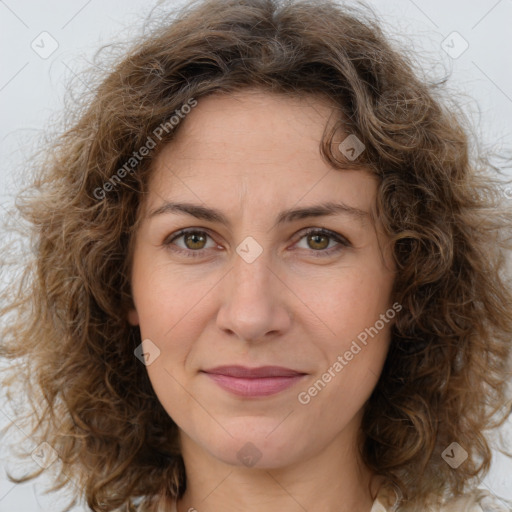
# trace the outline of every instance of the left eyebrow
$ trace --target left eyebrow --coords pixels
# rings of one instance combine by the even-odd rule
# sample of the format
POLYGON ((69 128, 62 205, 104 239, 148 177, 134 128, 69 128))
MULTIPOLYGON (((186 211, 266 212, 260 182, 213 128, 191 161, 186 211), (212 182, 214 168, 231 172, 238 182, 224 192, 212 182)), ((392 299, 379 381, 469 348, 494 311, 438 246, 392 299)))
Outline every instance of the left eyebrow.
POLYGON ((274 227, 276 227, 284 223, 287 223, 306 218, 312 218, 326 216, 331 216, 343 214, 351 216, 361 221, 368 217, 369 213, 363 210, 347 205, 342 202, 337 203, 331 202, 315 205, 302 208, 290 209, 282 211, 279 215, 274 227))
MULTIPOLYGON (((300 208, 294 208, 285 210, 280 212, 274 225, 274 228, 285 223, 290 223, 294 221, 309 218, 338 215, 348 215, 362 221, 369 216, 369 212, 347 205, 342 202, 327 202, 327 203, 300 208)), ((189 215, 199 219, 222 224, 231 228, 231 222, 224 213, 219 210, 196 204, 179 202, 166 202, 148 214, 149 219, 157 215, 172 213, 189 215)))

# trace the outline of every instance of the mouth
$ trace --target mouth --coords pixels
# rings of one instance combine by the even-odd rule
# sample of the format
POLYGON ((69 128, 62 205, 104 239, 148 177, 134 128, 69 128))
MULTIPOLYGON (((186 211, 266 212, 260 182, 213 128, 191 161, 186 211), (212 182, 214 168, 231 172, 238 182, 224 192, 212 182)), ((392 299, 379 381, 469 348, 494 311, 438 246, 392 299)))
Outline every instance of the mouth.
POLYGON ((249 368, 241 366, 222 366, 201 371, 223 389, 234 394, 239 396, 250 397, 267 396, 275 394, 290 388, 308 374, 290 369, 276 366, 268 366, 256 368, 249 368))

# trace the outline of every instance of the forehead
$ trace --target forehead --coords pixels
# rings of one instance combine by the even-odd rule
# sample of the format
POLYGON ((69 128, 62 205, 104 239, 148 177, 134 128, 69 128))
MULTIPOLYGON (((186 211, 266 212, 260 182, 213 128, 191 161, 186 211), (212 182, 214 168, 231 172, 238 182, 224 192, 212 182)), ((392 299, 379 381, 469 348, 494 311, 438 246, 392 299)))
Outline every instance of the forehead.
MULTIPOLYGON (((336 107, 316 96, 295 97, 252 90, 231 94, 213 94, 198 100, 198 104, 186 117, 180 126, 176 137, 170 145, 174 158, 190 158, 192 153, 196 160, 204 159, 243 162, 253 165, 267 165, 271 157, 276 165, 297 155, 319 156, 318 146, 327 123, 336 107)), ((161 154, 156 161, 160 160, 166 156, 161 154)))
MULTIPOLYGON (((376 181, 370 173, 359 170, 336 170, 321 156, 320 147, 325 129, 336 114, 336 107, 323 98, 312 96, 296 97, 251 90, 228 95, 214 94, 198 100, 198 104, 182 122, 174 140, 163 149, 155 160, 149 189, 149 201, 154 208, 160 198, 178 197, 183 200, 212 203, 228 208, 231 203, 240 203, 248 207, 253 203, 261 209, 266 206, 292 204, 301 201, 307 203, 342 200, 353 203, 354 207, 367 207, 374 191, 376 181)), ((347 135, 341 132, 333 140, 334 144, 341 142, 347 135)))

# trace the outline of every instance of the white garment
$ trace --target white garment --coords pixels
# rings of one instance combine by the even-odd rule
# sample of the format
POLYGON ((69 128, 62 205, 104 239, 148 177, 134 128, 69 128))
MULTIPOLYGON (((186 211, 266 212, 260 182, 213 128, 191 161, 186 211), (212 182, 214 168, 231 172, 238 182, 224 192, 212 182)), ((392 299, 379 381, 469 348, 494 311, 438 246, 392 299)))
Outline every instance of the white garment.
MULTIPOLYGON (((444 504, 439 507, 430 506, 425 508, 425 512, 512 512, 512 504, 508 504, 494 496, 490 492, 480 489, 476 489, 470 493, 454 498, 447 500, 444 504)), ((370 511, 371 512, 396 512, 407 511, 407 507, 401 506, 396 492, 390 487, 382 486, 370 511)))
MULTIPOLYGON (((431 509, 427 512, 512 512, 512 504, 508 504, 504 501, 492 496, 488 491, 477 489, 477 490, 459 497, 451 499, 445 503, 442 507, 435 510, 431 509)), ((398 505, 398 500, 396 492, 391 488, 382 486, 369 512, 399 512, 403 509, 398 505)), ((177 512, 176 502, 174 502, 169 512, 177 512)))

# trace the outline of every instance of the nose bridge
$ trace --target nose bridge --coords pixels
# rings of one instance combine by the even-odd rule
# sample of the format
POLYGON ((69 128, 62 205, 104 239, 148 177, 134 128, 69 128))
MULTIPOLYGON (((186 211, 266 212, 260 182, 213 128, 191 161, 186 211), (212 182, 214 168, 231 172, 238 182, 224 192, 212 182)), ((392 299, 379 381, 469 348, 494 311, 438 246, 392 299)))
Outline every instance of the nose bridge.
POLYGON ((237 252, 233 257, 232 268, 226 277, 223 288, 221 304, 217 319, 218 327, 235 334, 240 338, 248 341, 262 339, 267 333, 285 330, 289 324, 289 317, 284 303, 285 299, 281 289, 283 285, 274 274, 271 254, 261 246, 257 251, 254 242, 249 240, 246 247, 243 241, 238 247, 237 252))
POLYGON ((272 299, 272 295, 269 290, 274 287, 270 284, 275 277, 271 269, 272 262, 270 251, 257 244, 253 239, 242 242, 237 248, 237 252, 233 259, 233 269, 231 275, 232 286, 230 286, 232 294, 236 295, 239 300, 243 299, 258 300, 264 297, 267 301, 272 299))

